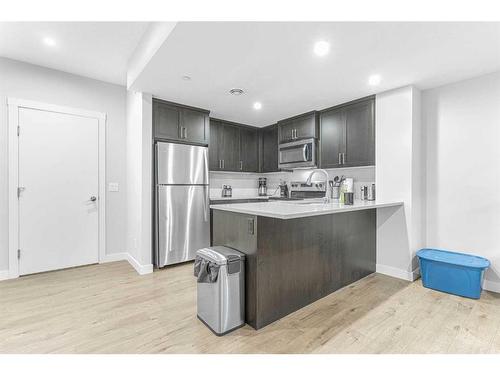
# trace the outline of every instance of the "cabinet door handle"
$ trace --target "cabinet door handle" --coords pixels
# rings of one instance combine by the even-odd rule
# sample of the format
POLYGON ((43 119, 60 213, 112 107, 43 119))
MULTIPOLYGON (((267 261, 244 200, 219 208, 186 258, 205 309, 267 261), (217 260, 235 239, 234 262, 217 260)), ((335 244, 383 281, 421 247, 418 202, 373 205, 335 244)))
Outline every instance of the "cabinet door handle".
POLYGON ((294 129, 291 129, 291 138, 293 141, 294 137, 294 129))
POLYGON ((345 153, 342 153, 342 164, 345 164, 345 153))
POLYGON ((254 235, 254 220, 255 219, 251 218, 249 219, 248 220, 248 234, 253 235, 254 235))
POLYGON ((188 138, 187 137, 187 128, 186 127, 182 128, 184 129, 184 139, 188 138))
POLYGON ((240 170, 244 169, 243 168, 243 163, 244 162, 240 161, 240 170))
POLYGON ((219 169, 222 169, 222 162, 223 161, 219 160, 219 169))
POLYGON ((294 129, 295 139, 297 139, 298 138, 297 133, 297 129, 294 129))
POLYGON ((222 159, 222 169, 225 169, 225 161, 226 160, 222 159))
POLYGON ((342 164, 342 153, 338 153, 338 163, 339 165, 342 164))

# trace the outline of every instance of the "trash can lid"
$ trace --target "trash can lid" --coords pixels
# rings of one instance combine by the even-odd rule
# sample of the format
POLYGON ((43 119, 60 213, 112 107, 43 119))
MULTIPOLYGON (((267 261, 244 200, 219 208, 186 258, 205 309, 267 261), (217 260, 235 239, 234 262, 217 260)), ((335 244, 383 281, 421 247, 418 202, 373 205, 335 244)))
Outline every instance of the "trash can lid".
POLYGON ((223 246, 214 246, 200 249, 196 252, 196 256, 198 256, 217 264, 222 265, 232 262, 237 261, 244 259, 245 255, 237 250, 223 246))
POLYGON ((488 259, 478 256, 468 254, 449 251, 436 249, 432 249, 426 248, 418 251, 416 255, 420 258, 452 264, 462 266, 474 268, 487 268, 491 265, 488 259))

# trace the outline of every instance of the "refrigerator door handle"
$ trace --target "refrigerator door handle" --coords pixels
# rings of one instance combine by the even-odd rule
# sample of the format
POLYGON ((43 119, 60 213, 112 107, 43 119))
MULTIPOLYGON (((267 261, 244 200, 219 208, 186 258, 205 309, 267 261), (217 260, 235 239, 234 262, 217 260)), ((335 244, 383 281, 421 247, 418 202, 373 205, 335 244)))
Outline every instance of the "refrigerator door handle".
POLYGON ((209 209, 210 211, 209 204, 210 200, 209 193, 209 186, 206 186, 205 189, 205 195, 204 214, 204 218, 205 222, 208 222, 209 220, 209 209))

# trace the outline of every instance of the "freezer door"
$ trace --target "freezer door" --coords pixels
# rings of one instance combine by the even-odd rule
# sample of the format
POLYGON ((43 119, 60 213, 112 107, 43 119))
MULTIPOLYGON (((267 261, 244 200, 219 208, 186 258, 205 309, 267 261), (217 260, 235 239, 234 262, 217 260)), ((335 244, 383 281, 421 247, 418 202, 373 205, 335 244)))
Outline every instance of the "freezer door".
POLYGON ((171 264, 188 261, 194 259, 198 249, 210 246, 209 186, 182 186, 170 185, 168 186, 158 186, 157 241, 157 252, 156 260, 158 268, 171 264))
POLYGON ((206 147, 171 143, 160 142, 156 144, 157 170, 157 184, 185 184, 189 185, 196 184, 208 184, 208 148, 206 147))

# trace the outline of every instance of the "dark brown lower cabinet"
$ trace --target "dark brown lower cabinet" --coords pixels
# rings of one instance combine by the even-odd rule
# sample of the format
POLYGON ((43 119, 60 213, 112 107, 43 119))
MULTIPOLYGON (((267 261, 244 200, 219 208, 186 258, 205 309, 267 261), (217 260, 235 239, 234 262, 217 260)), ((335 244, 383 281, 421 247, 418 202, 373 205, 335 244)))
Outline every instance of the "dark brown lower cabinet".
POLYGON ((376 257, 376 210, 374 209, 284 220, 280 219, 236 213, 213 209, 213 244, 232 247, 246 254, 245 278, 246 304, 246 322, 254 328, 259 329, 333 292, 362 278, 375 271, 376 257))

